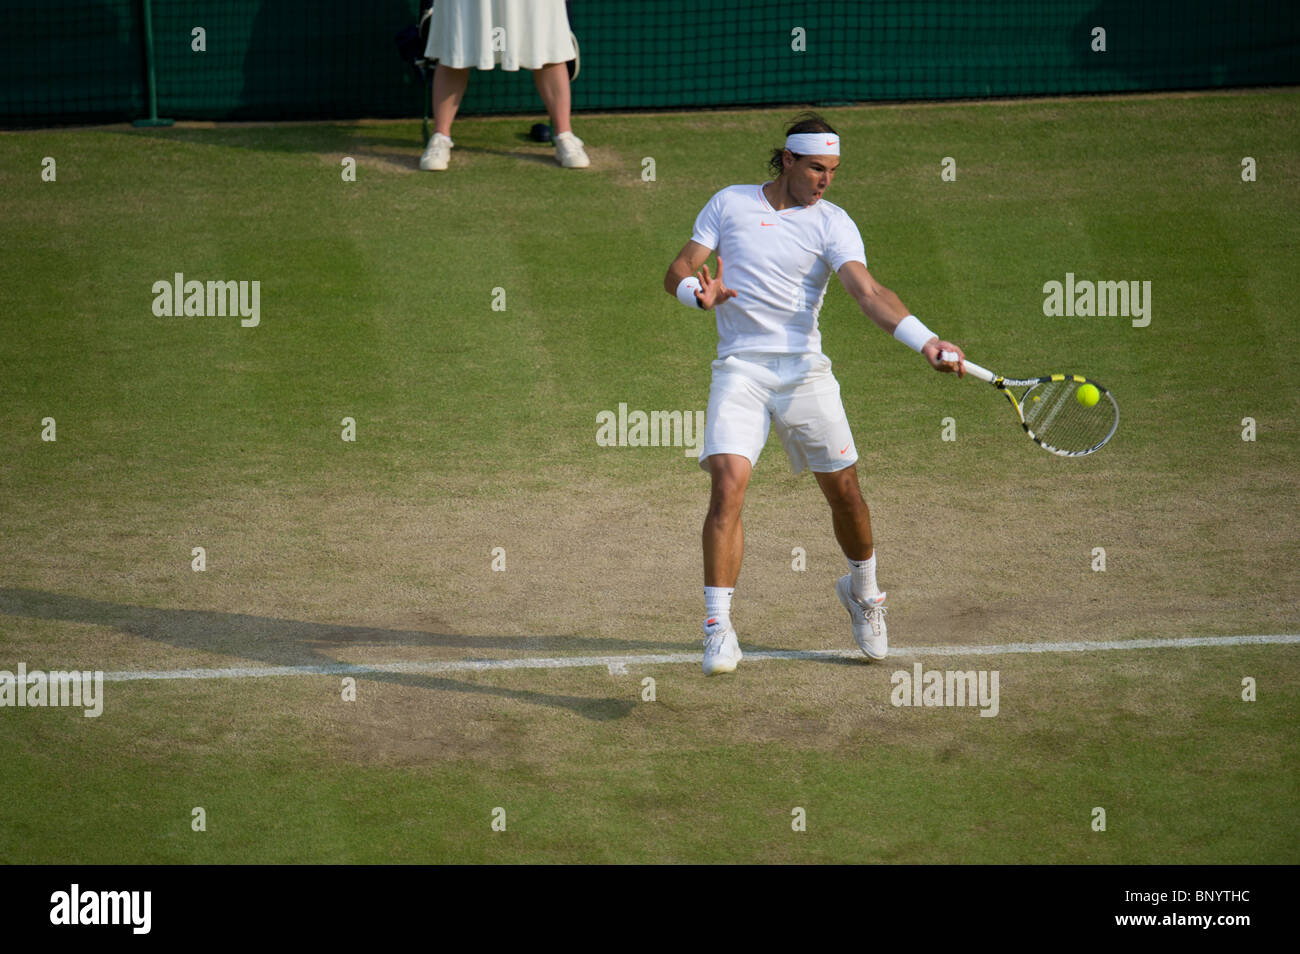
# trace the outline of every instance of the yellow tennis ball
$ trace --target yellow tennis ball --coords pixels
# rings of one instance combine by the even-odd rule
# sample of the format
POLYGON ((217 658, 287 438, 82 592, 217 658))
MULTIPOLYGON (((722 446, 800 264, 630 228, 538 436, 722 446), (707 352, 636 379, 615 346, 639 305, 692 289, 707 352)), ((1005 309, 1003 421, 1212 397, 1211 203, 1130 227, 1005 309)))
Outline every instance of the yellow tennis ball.
POLYGON ((1100 392, 1097 387, 1091 384, 1083 384, 1076 390, 1076 398, 1080 404, 1086 407, 1091 407, 1097 404, 1100 398, 1100 392))

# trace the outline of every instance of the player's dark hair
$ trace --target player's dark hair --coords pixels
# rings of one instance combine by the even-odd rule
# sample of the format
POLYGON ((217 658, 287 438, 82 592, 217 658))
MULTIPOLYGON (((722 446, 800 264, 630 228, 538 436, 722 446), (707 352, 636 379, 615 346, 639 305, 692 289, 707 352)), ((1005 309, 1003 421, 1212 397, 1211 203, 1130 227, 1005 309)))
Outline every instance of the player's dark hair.
MULTIPOLYGON (((825 119, 815 112, 811 111, 806 111, 795 116, 790 127, 786 130, 786 136, 803 133, 827 133, 838 135, 825 119)), ((784 146, 773 149, 768 165, 774 178, 781 176, 784 169, 783 160, 784 146)), ((799 154, 795 154, 796 159, 801 158, 799 154)))

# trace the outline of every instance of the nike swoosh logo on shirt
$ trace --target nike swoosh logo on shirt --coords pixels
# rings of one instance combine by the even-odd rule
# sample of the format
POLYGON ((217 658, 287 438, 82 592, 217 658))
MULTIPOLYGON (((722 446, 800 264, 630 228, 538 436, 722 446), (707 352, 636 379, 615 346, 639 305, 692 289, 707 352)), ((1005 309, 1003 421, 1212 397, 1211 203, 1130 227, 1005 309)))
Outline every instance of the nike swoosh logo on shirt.
POLYGON ((774 223, 760 222, 761 226, 768 227, 774 227, 779 223, 774 223))
POLYGON ((847 445, 840 451, 841 455, 845 454, 851 445, 847 445))

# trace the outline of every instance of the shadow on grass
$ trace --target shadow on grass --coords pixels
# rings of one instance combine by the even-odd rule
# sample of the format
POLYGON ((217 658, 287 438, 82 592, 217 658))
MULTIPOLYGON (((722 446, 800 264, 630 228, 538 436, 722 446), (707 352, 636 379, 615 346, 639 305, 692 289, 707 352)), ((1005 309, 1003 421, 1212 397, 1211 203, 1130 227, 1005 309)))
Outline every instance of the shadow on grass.
MULTIPOLYGON (((608 640, 577 636, 533 637, 443 635, 429 632, 307 622, 232 613, 132 606, 24 588, 0 588, 0 614, 108 626, 141 638, 189 650, 222 653, 277 666, 331 665, 341 662, 335 654, 339 649, 375 643, 400 646, 527 650, 559 648, 608 654, 612 648, 608 640)), ((481 685, 441 676, 400 673, 370 673, 358 677, 419 688, 490 695, 541 705, 568 709, 586 718, 599 721, 626 717, 636 704, 634 699, 580 697, 481 685)), ((681 644, 630 640, 620 641, 617 648, 681 651, 681 644)))
POLYGON ((423 148, 417 120, 409 135, 394 135, 391 130, 376 130, 336 123, 297 124, 293 123, 223 124, 189 124, 158 128, 113 127, 110 131, 123 136, 194 145, 277 153, 326 155, 358 151, 400 163, 409 159, 411 167, 415 169, 423 148))
MULTIPOLYGON (((417 123, 408 137, 385 131, 372 132, 363 127, 326 123, 305 125, 268 123, 253 125, 196 125, 140 129, 116 126, 112 131, 122 135, 197 145, 294 154, 348 154, 380 159, 397 166, 407 166, 416 172, 423 148, 417 123)), ((558 167, 552 148, 538 143, 532 152, 502 146, 461 144, 455 145, 452 155, 465 154, 493 156, 558 167)), ((521 143, 531 141, 524 132, 518 137, 521 143)))

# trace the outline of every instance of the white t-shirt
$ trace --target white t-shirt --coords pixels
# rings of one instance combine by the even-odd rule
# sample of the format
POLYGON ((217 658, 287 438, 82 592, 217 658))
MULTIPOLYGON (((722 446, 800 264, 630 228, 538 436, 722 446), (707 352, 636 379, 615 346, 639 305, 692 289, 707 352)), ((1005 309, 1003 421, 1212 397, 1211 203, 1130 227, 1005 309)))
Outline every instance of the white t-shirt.
POLYGON ((823 199, 810 206, 798 206, 778 212, 771 207, 759 185, 735 185, 716 192, 696 219, 692 240, 719 253, 723 263, 723 282, 739 294, 715 308, 720 358, 741 352, 804 353, 821 352, 818 316, 831 274, 850 261, 867 262, 859 230, 845 210, 823 199))

